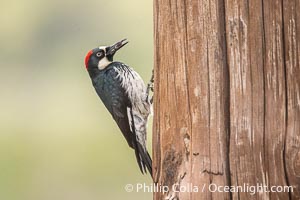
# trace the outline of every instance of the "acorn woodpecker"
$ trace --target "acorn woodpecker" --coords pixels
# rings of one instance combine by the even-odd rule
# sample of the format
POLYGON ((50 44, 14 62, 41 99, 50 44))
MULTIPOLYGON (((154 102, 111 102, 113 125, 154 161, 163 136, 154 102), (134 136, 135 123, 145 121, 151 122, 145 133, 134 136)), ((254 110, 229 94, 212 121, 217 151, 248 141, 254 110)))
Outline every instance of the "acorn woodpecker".
POLYGON ((136 158, 140 169, 143 174, 147 172, 146 168, 152 176, 152 160, 146 148, 146 128, 149 114, 151 113, 151 104, 152 100, 149 97, 149 89, 147 89, 140 75, 130 67, 123 63, 119 62, 114 62, 113 59, 114 54, 121 48, 129 42, 125 39, 110 46, 103 46, 94 49, 88 52, 85 58, 85 64, 93 85, 98 95, 112 116, 127 141, 128 145, 135 150, 136 158))

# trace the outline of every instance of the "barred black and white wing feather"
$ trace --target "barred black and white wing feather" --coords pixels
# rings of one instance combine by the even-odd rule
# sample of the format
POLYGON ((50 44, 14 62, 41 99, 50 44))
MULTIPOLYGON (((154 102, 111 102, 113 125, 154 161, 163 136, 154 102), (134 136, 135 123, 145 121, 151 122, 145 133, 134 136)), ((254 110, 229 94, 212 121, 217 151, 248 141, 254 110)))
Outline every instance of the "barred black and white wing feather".
POLYGON ((151 105, 146 94, 146 86, 141 78, 134 70, 122 63, 118 62, 113 62, 101 72, 98 76, 93 79, 93 84, 100 98, 113 117, 127 141, 128 145, 135 150, 136 158, 142 174, 146 172, 146 168, 152 175, 152 160, 146 148, 146 128, 149 115, 151 111, 151 105))

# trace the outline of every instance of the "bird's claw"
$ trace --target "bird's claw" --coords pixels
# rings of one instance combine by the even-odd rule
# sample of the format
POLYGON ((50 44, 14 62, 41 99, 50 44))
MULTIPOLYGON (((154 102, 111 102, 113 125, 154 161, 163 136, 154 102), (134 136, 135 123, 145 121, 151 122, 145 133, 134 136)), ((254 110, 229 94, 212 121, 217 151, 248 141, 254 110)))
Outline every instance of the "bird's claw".
POLYGON ((150 100, 149 97, 149 93, 151 89, 152 94, 154 91, 154 74, 152 69, 152 75, 150 80, 147 85, 147 89, 146 94, 147 92, 147 98, 152 105, 153 101, 153 94, 152 96, 150 100))

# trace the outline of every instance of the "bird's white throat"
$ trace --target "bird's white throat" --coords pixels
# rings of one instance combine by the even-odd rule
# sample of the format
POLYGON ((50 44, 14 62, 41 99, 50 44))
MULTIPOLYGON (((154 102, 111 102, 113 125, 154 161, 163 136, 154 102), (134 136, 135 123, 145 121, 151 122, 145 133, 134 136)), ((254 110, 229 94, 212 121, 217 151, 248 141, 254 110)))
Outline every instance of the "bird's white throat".
POLYGON ((106 58, 108 57, 105 57, 99 61, 98 65, 98 69, 100 70, 104 69, 111 63, 113 63, 106 58))

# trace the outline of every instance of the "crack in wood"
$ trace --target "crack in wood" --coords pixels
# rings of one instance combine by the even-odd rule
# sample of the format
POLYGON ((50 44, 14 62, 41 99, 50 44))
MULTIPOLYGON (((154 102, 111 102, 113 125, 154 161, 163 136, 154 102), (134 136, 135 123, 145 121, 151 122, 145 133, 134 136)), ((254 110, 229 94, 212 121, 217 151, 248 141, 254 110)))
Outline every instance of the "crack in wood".
POLYGON ((211 175, 222 176, 223 176, 223 173, 221 172, 213 172, 209 170, 205 169, 201 172, 204 173, 206 173, 211 175))

